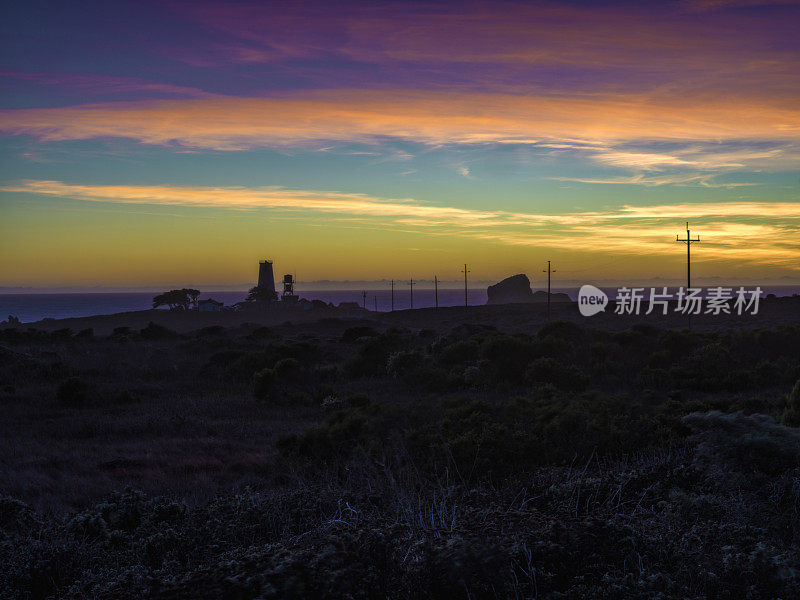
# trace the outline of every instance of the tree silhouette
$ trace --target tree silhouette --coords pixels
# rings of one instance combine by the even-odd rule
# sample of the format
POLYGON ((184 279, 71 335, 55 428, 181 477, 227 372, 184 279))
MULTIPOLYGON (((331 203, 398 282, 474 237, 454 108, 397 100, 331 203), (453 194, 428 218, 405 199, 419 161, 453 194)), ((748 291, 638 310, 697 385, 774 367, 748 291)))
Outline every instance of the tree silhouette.
POLYGON ((198 290, 190 288, 183 289, 187 294, 187 295, 190 300, 192 308, 197 309, 198 307, 198 298, 201 292, 198 290))
POLYGON ((169 306, 170 310, 188 310, 193 301, 196 303, 196 299, 200 292, 196 290, 181 289, 179 290, 172 290, 158 295, 153 298, 153 309, 165 305, 169 306))
POLYGON ((269 288, 256 286, 250 289, 245 301, 249 303, 266 304, 277 301, 277 292, 269 288))

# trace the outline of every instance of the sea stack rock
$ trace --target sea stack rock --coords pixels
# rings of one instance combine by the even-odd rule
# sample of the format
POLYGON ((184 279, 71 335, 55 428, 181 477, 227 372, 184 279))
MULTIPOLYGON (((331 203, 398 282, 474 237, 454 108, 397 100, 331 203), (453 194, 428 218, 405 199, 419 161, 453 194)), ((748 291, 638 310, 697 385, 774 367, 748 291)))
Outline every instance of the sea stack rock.
POLYGON ((487 292, 488 297, 487 304, 529 303, 534 301, 530 281, 525 274, 518 274, 507 278, 496 284, 488 287, 487 292))

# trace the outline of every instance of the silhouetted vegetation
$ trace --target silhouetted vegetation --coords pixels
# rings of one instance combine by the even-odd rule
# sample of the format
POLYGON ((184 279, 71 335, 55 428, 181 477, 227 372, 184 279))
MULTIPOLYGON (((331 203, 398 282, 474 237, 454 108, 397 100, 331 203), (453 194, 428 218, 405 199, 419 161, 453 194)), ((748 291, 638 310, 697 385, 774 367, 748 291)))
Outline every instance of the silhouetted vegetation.
POLYGON ((557 321, 538 328, 496 328, 468 323, 426 331, 329 318, 309 326, 209 328, 179 335, 157 323, 96 335, 16 329, 0 330, 0 440, 0 598, 581 598, 800 598, 800 519, 800 326, 708 332, 637 327, 609 332, 557 321))
POLYGON ((153 308, 157 308, 165 305, 169 306, 170 310, 187 310, 191 307, 197 308, 197 301, 200 294, 199 290, 187 288, 172 290, 158 295, 153 298, 153 308))

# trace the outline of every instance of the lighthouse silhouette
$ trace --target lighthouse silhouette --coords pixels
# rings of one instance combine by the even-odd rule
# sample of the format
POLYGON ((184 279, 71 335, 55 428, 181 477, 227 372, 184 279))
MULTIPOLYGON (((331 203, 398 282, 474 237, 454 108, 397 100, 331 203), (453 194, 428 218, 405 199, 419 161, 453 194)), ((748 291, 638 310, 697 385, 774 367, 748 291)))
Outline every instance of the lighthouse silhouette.
POLYGON ((265 260, 259 262, 259 268, 258 287, 275 293, 275 287, 273 269, 273 262, 270 260, 265 260))

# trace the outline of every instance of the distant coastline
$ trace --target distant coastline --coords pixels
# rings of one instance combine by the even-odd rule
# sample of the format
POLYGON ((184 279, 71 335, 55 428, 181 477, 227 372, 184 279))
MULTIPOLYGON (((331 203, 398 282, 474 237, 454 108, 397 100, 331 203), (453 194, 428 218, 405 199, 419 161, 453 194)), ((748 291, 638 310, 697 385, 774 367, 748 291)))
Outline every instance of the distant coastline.
MULTIPOLYGON (((139 291, 135 292, 102 292, 0 293, 0 322, 12 314, 26 324, 47 319, 78 318, 141 311, 152 308, 152 298, 158 291, 139 291)), ((387 312, 392 308, 391 289, 354 289, 335 290, 317 289, 298 292, 300 296, 309 300, 320 300, 337 304, 341 302, 356 302, 361 306, 364 302, 363 291, 366 291, 366 309, 387 312)), ((242 290, 204 291, 199 298, 213 298, 227 305, 242 301, 248 292, 242 290)), ((414 289, 414 308, 429 308, 435 305, 435 290, 422 284, 414 289)), ((464 302, 464 289, 452 288, 439 289, 439 306, 462 306, 464 302)), ((404 282, 395 284, 394 310, 411 309, 411 295, 408 285, 404 282)), ((800 294, 800 285, 761 285, 764 295, 771 294, 782 297, 800 294)), ((469 305, 483 305, 487 302, 486 287, 469 289, 469 305)), ((552 292, 567 293, 573 301, 577 296, 577 287, 560 287, 553 287, 552 292)), ((616 287, 606 286, 609 296, 613 298, 616 287)), ((542 287, 534 286, 534 291, 540 291, 542 287)))

